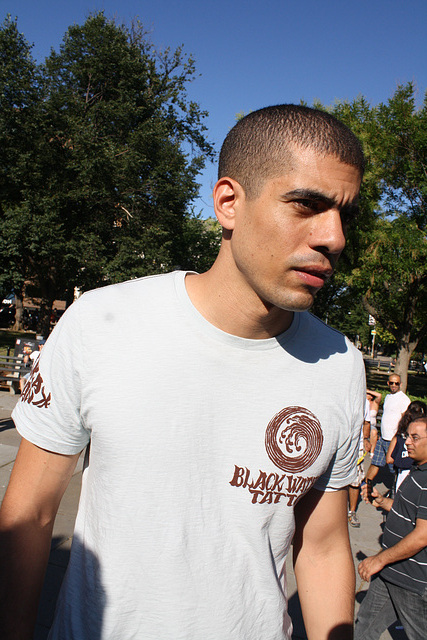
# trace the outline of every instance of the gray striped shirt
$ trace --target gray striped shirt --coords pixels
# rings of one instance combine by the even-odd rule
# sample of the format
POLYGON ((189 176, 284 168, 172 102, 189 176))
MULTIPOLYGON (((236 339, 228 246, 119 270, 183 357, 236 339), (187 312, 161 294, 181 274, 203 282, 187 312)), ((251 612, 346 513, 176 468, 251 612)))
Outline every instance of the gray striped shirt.
MULTIPOLYGON (((385 525, 382 544, 384 548, 388 548, 396 544, 414 529, 418 518, 427 520, 427 463, 420 466, 414 464, 410 473, 400 486, 396 494, 391 511, 390 511, 385 525)), ((380 573, 382 579, 422 595, 427 592, 427 546, 412 557, 386 566, 380 573)))

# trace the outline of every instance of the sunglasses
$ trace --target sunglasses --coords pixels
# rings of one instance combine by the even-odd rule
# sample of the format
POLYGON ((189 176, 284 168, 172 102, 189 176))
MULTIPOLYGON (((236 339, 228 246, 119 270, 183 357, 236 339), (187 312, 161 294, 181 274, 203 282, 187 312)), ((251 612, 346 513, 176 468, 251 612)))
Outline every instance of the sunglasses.
POLYGON ((389 382, 387 383, 390 387, 392 385, 396 386, 400 386, 401 383, 397 382, 389 382))

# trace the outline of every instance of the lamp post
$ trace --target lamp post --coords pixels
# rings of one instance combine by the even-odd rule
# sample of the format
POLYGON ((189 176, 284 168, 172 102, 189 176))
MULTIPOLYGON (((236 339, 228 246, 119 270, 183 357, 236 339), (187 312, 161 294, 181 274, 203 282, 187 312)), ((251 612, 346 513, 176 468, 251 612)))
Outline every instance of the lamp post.
POLYGON ((372 330, 371 331, 372 339, 371 356, 373 359, 374 357, 374 350, 375 342, 376 330, 374 329, 372 330))
POLYGON ((374 358, 374 352, 375 340, 376 332, 375 328, 376 322, 375 318, 371 315, 369 315, 368 324, 368 325, 374 327, 371 331, 372 338, 371 353, 371 357, 374 358))

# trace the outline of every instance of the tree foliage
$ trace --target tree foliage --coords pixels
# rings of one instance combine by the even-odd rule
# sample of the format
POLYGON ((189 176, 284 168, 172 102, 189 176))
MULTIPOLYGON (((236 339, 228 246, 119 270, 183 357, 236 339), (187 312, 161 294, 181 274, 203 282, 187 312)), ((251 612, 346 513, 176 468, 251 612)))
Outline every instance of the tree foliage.
POLYGON ((17 291, 28 279, 39 287, 46 311, 45 320, 55 298, 70 295, 75 286, 86 289, 128 278, 157 273, 182 264, 193 266, 186 239, 206 231, 190 213, 191 203, 198 193, 197 177, 206 157, 212 156, 214 150, 205 138, 204 112, 187 97, 186 88, 195 76, 194 61, 181 50, 157 52, 147 38, 141 25, 137 21, 129 28, 106 18, 103 13, 95 13, 82 25, 74 25, 68 29, 58 52, 52 51, 43 65, 37 65, 31 57, 31 48, 17 28, 16 20, 6 19, 0 32, 0 54, 8 61, 0 76, 1 88, 0 118, 3 154, 0 163, 0 228, 1 234, 0 261, 12 266, 2 272, 17 291))
POLYGON ((406 380, 407 370, 412 353, 426 334, 427 326, 427 244, 425 232, 419 228, 414 220, 403 215, 390 219, 386 217, 377 219, 371 234, 368 248, 360 261, 360 266, 353 271, 350 281, 358 290, 363 291, 363 305, 394 338, 397 346, 397 364, 396 369, 406 380))
POLYGON ((2 151, 0 158, 0 289, 3 295, 15 288, 17 298, 17 329, 22 321, 22 292, 25 280, 29 277, 29 269, 25 254, 25 236, 20 215, 20 205, 22 201, 23 181, 28 183, 30 176, 27 172, 27 166, 31 153, 34 137, 38 129, 36 114, 41 95, 39 84, 40 79, 36 65, 31 56, 31 48, 17 28, 17 24, 8 17, 0 30, 0 147, 2 151))
MULTIPOLYGON (((362 141, 367 158, 367 169, 361 194, 361 217, 348 238, 348 244, 342 265, 341 286, 330 294, 335 305, 339 305, 343 296, 352 297, 356 307, 361 299, 365 308, 395 340, 397 353, 396 371, 402 375, 402 386, 406 388, 407 372, 411 354, 425 338, 427 331, 427 240, 426 236, 427 220, 427 93, 421 108, 416 107, 416 90, 412 83, 399 87, 389 101, 372 108, 362 96, 351 103, 337 103, 331 111, 349 125, 362 141)), ((320 312, 323 316, 326 309, 321 307, 320 312)))

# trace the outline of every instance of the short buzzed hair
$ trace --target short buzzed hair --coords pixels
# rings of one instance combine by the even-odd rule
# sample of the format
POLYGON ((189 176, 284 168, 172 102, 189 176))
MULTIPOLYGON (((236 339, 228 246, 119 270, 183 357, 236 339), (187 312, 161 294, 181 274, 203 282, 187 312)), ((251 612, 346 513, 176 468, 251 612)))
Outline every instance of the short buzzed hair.
POLYGON ((284 170, 292 166, 293 155, 292 144, 305 149, 310 148, 322 155, 334 155, 342 162, 356 167, 363 176, 365 162, 361 144, 351 130, 334 116, 321 110, 292 104, 285 104, 268 107, 252 112, 243 118, 230 130, 223 143, 219 157, 218 178, 229 177, 237 181, 243 188, 247 198, 252 199, 259 195, 265 180, 283 174, 284 170))

